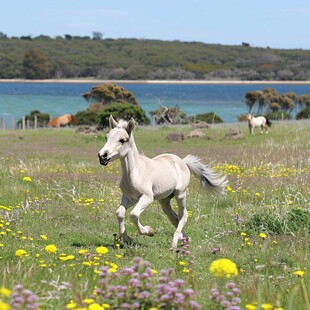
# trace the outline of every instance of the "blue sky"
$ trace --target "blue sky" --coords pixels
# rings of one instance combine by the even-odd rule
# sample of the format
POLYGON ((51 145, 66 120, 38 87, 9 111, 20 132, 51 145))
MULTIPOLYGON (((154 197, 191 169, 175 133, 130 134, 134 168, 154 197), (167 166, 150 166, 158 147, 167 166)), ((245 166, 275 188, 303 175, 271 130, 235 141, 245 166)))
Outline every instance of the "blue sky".
POLYGON ((92 36, 94 31, 102 32, 105 38, 128 38, 194 41, 219 44, 236 45, 246 42, 255 47, 292 48, 310 49, 310 0, 185 0, 109 0, 10 0, 2 0, 0 7, 0 31, 11 37, 15 36, 30 35, 34 37, 42 34, 53 37, 68 35, 92 36))

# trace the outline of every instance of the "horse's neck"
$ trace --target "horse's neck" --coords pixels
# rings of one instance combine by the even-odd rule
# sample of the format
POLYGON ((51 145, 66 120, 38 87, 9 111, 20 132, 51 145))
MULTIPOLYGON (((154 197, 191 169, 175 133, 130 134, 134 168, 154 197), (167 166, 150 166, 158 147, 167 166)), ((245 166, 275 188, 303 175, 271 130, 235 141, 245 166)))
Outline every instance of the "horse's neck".
POLYGON ((129 142, 130 146, 130 149, 125 157, 121 159, 121 163, 123 174, 126 178, 131 178, 134 172, 138 169, 139 169, 139 164, 141 160, 139 152, 136 145, 133 137, 132 136, 129 142))
POLYGON ((249 124, 252 126, 254 126, 254 119, 253 115, 250 115, 249 119, 247 120, 249 120, 249 124))

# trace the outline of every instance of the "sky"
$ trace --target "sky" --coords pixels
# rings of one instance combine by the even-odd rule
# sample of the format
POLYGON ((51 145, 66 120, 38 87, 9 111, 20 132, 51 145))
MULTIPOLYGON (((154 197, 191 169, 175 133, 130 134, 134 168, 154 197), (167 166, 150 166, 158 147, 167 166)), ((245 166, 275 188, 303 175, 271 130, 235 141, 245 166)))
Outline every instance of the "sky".
POLYGON ((310 0, 149 0, 17 0, 0 0, 0 31, 10 37, 47 35, 53 38, 57 36, 63 36, 67 34, 74 36, 93 36, 93 32, 101 32, 104 38, 126 38, 171 40, 177 40, 187 42, 199 42, 228 45, 240 45, 243 41, 254 47, 265 47, 287 49, 310 49, 310 0))

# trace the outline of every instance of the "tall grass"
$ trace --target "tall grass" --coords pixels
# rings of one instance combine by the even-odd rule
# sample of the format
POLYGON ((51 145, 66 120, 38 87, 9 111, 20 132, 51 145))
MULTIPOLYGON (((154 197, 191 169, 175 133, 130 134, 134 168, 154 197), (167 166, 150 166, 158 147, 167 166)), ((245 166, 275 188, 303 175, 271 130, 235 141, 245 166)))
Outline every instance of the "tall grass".
MULTIPOLYGON (((42 309, 84 308, 89 309, 97 303, 102 309, 114 306, 105 299, 107 295, 93 295, 103 277, 103 267, 120 276, 114 281, 129 288, 128 279, 122 276, 122 270, 135 264, 137 256, 148 262, 154 274, 150 280, 154 288, 160 281, 160 271, 173 269, 169 275, 170 284, 177 279, 185 280, 184 287, 193 289, 195 293, 194 299, 205 309, 225 309, 219 300, 209 297, 213 288, 225 292, 235 285, 240 291, 240 308, 245 309, 306 309, 309 298, 309 248, 310 212, 309 123, 276 123, 268 135, 249 135, 245 125, 236 125, 244 134, 244 139, 230 140, 224 138, 228 125, 220 125, 205 130, 207 138, 186 139, 178 143, 171 143, 165 138, 169 132, 177 131, 187 135, 191 128, 136 128, 135 139, 140 151, 151 157, 163 152, 171 152, 183 157, 189 153, 198 155, 212 167, 227 174, 230 183, 225 198, 215 199, 200 190, 198 182, 193 178, 189 190, 187 204, 190 216, 185 231, 191 238, 188 249, 174 254, 169 251, 172 235, 174 230, 156 202, 142 214, 140 222, 152 225, 156 232, 154 237, 139 236, 134 226, 127 220, 128 233, 136 243, 132 246, 121 246, 114 240, 118 230, 115 212, 119 204, 121 194, 118 187, 121 171, 119 163, 115 162, 103 167, 98 164, 97 153, 104 142, 104 133, 93 135, 76 134, 73 130, 0 131, 0 287, 12 290, 18 284, 30 290, 35 294, 42 309), (211 263, 218 258, 227 258, 237 265, 239 275, 229 279, 216 277, 209 270, 211 263), (58 250, 54 253, 46 250, 47 245, 54 245, 58 250), (102 245, 109 251, 104 254, 97 251, 102 245), (19 256, 17 250, 25 250, 24 254, 19 256)), ((140 309, 165 308, 152 294, 153 301, 139 305, 140 309)), ((0 300, 7 303, 12 302, 12 297, 0 292, 0 300)), ((170 304, 165 309, 179 309, 176 305, 170 304)))

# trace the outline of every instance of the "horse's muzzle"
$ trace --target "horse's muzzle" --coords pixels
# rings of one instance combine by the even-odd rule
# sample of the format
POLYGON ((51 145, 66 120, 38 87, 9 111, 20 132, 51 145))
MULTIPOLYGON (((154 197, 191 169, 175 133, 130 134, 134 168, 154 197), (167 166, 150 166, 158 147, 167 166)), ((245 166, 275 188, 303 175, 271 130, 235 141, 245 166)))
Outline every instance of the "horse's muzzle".
POLYGON ((106 166, 109 162, 111 158, 108 158, 106 154, 102 155, 98 154, 100 164, 106 166))

